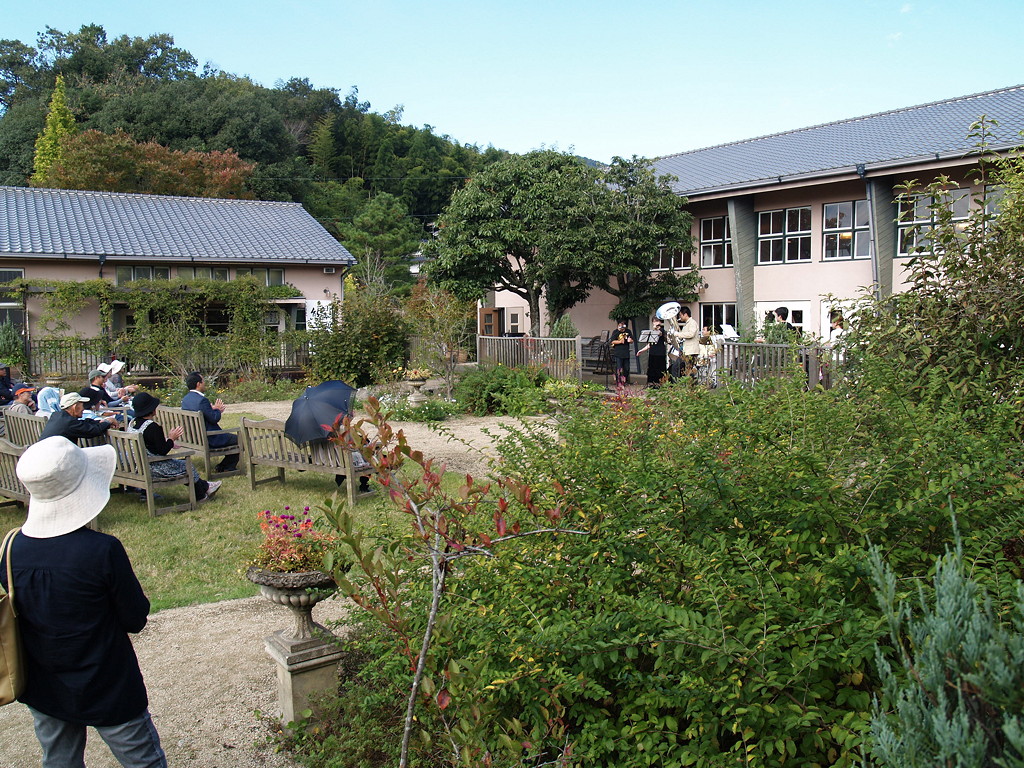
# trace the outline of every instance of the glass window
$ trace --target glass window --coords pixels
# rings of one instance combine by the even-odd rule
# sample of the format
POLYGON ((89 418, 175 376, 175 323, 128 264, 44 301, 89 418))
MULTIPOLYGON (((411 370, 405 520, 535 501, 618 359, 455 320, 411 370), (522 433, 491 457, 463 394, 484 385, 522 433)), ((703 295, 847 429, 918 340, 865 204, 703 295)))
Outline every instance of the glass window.
POLYGON ((670 270, 689 269, 691 266, 691 254, 677 249, 672 249, 660 247, 656 261, 655 260, 654 270, 670 270))
POLYGON ((118 286, 130 283, 133 279, 133 268, 130 266, 119 266, 116 267, 115 274, 115 282, 118 286))
POLYGON ((870 257, 870 236, 867 200, 824 204, 823 209, 823 259, 828 260, 838 260, 870 257))
POLYGON ((280 286, 284 285, 284 269, 270 269, 266 271, 268 272, 267 283, 268 286, 280 286))
POLYGON ((723 324, 727 324, 736 329, 736 305, 732 303, 702 304, 700 308, 701 328, 707 327, 711 328, 713 333, 721 333, 723 324))
POLYGON ((720 267, 733 265, 733 257, 731 245, 731 236, 728 217, 723 216, 704 219, 700 221, 700 243, 701 267, 720 267))
POLYGON ((811 210, 808 206, 783 210, 759 212, 759 221, 758 263, 763 264, 811 261, 811 210))
POLYGON ((943 205, 949 210, 953 221, 961 228, 966 225, 970 208, 970 199, 969 190, 957 188, 937 197, 921 194, 905 196, 899 202, 899 217, 898 256, 905 257, 921 252, 930 252, 933 243, 928 233, 936 224, 935 208, 943 205))
POLYGON ((0 283, 6 283, 16 279, 20 279, 24 277, 24 269, 6 268, 0 268, 0 283))

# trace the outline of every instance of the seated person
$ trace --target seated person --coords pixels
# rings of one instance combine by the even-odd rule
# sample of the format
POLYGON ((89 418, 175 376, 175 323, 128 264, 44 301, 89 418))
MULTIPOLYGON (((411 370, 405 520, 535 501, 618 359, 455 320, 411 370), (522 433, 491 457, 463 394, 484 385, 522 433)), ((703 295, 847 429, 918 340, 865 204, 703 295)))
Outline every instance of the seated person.
MULTIPOLYGON (((136 416, 128 427, 127 432, 142 433, 148 456, 165 456, 175 447, 174 440, 182 436, 183 428, 179 425, 165 435, 162 426, 155 421, 156 410, 161 401, 148 393, 143 392, 135 396, 134 405, 136 416)), ((186 473, 187 463, 182 459, 171 458, 151 463, 152 474, 157 477, 172 478, 182 476, 186 473)), ((210 500, 221 486, 221 481, 208 482, 201 477, 194 466, 192 470, 197 500, 201 502, 210 500)))
POLYGON ((81 389, 78 394, 84 399, 86 409, 96 412, 106 405, 111 404, 104 385, 107 373, 101 369, 95 369, 89 373, 89 384, 81 389))
POLYGON ((123 378, 121 372, 125 364, 121 361, 116 359, 111 362, 104 385, 104 387, 108 395, 108 402, 113 405, 115 401, 124 402, 137 392, 137 387, 133 385, 124 385, 123 378))
POLYGON ((114 425, 115 420, 113 416, 100 420, 82 419, 85 400, 80 394, 72 392, 62 396, 60 403, 60 410, 55 412, 49 419, 42 432, 40 440, 57 435, 62 436, 73 442, 81 438, 90 438, 102 436, 114 425))
MULTIPOLYGON (((186 377, 185 382, 190 391, 182 398, 181 409, 202 413, 207 429, 210 448, 222 448, 238 444, 238 436, 232 433, 212 434, 221 431, 219 424, 222 414, 226 407, 222 400, 218 398, 213 405, 203 393, 206 388, 205 379, 197 372, 192 372, 186 377)), ((225 455, 216 468, 216 472, 228 472, 236 470, 240 457, 238 453, 225 455)))
POLYGON ((33 387, 21 387, 15 393, 15 397, 13 402, 7 409, 7 413, 20 413, 28 415, 33 415, 35 410, 35 404, 32 397, 35 391, 33 387))
POLYGON ((39 392, 37 396, 37 403, 38 409, 36 415, 44 416, 48 418, 55 412, 61 410, 59 405, 61 396, 59 389, 52 387, 44 387, 39 392))
POLYGON ((9 405, 14 399, 15 387, 10 374, 10 365, 6 362, 0 362, 0 406, 9 405))

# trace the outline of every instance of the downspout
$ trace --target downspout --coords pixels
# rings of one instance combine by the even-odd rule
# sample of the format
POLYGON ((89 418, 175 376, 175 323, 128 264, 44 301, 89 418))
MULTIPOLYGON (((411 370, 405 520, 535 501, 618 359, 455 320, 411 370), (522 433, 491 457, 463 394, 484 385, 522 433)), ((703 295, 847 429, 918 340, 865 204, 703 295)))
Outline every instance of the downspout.
POLYGON ((861 163, 856 166, 857 175, 864 181, 869 212, 869 241, 870 245, 873 292, 876 300, 881 299, 881 290, 878 259, 878 251, 876 239, 875 197, 873 183, 867 176, 865 164, 861 163))

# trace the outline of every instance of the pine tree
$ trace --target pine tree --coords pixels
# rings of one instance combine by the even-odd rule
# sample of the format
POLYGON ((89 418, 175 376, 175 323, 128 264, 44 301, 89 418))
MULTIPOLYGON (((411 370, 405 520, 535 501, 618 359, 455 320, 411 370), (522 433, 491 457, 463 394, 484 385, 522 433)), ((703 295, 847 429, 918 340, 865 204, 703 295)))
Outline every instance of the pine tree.
POLYGON ((954 552, 946 554, 936 565, 931 597, 921 588, 916 611, 911 601, 898 599, 895 573, 885 565, 877 549, 872 552, 871 571, 876 595, 890 629, 890 645, 875 650, 884 692, 883 704, 877 703, 871 729, 874 744, 870 750, 878 765, 888 768, 930 768, 934 766, 955 766, 959 768, 1024 767, 1024 585, 1019 583, 1016 603, 1005 617, 998 617, 988 596, 966 573, 959 539, 954 552))
POLYGON ((42 187, 48 185, 50 171, 63 157, 62 139, 76 132, 75 119, 67 103, 64 80, 62 76, 58 74, 54 91, 51 99, 44 129, 36 139, 33 172, 30 182, 33 186, 42 187))

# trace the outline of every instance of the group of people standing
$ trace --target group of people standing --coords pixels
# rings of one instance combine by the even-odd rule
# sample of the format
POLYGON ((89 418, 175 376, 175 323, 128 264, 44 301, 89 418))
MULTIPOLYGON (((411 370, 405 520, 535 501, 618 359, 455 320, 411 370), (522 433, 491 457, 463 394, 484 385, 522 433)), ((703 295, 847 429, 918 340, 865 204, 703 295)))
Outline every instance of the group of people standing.
MULTIPOLYGON (((649 352, 646 376, 648 385, 656 386, 667 380, 682 377, 693 377, 700 351, 701 338, 697 322, 691 315, 689 306, 682 306, 677 316, 678 330, 675 341, 679 346, 679 357, 670 356, 672 342, 669 338, 662 319, 655 317, 652 330, 654 338, 635 353, 636 358, 649 352)), ((617 382, 629 384, 633 356, 632 347, 634 340, 625 320, 620 320, 609 336, 610 353, 617 382)))

